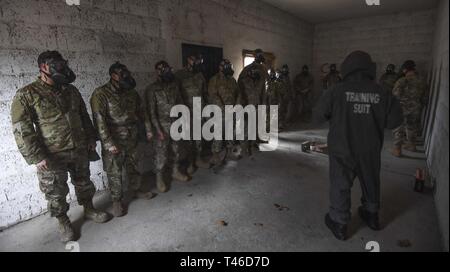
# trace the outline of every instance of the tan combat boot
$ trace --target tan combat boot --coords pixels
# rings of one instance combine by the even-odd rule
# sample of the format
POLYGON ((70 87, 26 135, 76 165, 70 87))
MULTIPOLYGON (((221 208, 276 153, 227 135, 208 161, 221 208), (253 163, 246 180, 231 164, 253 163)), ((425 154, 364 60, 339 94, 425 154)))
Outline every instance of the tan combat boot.
POLYGON ((84 215, 86 219, 88 219, 92 220, 97 223, 104 223, 110 220, 112 218, 111 217, 108 213, 100 211, 95 209, 92 202, 88 202, 90 203, 84 205, 84 215))
POLYGON ((173 168, 172 174, 172 178, 178 181, 183 182, 188 182, 191 178, 187 175, 183 174, 179 169, 179 168, 178 164, 175 164, 173 168))
POLYGON ((125 210, 121 201, 113 201, 113 212, 112 212, 114 217, 121 217, 125 215, 125 210))
POLYGON ((402 155, 402 151, 401 146, 395 145, 391 152, 393 156, 397 157, 401 157, 402 155))
POLYGON ((170 190, 169 186, 164 180, 163 174, 162 173, 158 173, 156 177, 156 182, 157 188, 159 192, 164 193, 170 190))
POLYGON ((148 199, 146 200, 152 199, 155 195, 154 193, 150 191, 151 192, 143 192, 139 190, 137 190, 133 192, 133 196, 134 198, 143 199, 148 199))
POLYGON ((188 175, 192 176, 197 170, 197 168, 194 162, 192 162, 187 169, 187 171, 188 175))
POLYGON ((61 242, 66 243, 72 241, 77 241, 76 236, 73 228, 71 224, 70 220, 67 215, 62 215, 64 216, 57 217, 57 219, 59 223, 58 230, 59 228, 60 238, 61 242))

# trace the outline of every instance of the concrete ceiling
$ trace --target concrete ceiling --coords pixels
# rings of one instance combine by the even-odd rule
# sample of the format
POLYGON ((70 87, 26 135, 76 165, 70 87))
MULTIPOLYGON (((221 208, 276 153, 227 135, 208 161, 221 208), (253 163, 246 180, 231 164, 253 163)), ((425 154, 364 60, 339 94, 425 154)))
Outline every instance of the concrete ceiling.
POLYGON ((310 23, 319 23, 333 21, 337 20, 379 15, 402 11, 408 11, 433 8, 437 6, 437 0, 380 0, 380 6, 369 6, 366 4, 366 0, 261 0, 290 13, 310 23))

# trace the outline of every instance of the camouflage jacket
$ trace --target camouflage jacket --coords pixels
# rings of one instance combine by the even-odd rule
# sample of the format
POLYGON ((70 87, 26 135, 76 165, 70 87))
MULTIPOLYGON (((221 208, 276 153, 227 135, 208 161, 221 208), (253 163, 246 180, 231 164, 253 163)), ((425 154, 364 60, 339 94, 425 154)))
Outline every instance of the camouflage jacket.
POLYGON ((330 90, 328 89, 330 89, 340 82, 342 81, 342 79, 340 75, 339 76, 339 72, 334 72, 336 73, 328 73, 324 79, 323 84, 324 82, 324 89, 330 90))
POLYGON ((58 89, 47 84, 39 78, 36 81, 18 90, 13 100, 11 108, 11 117, 15 139, 20 152, 29 164, 35 164, 47 158, 48 154, 79 148, 87 148, 87 144, 96 142, 96 134, 82 97, 77 88, 72 85, 68 85, 58 89))
POLYGON ((266 91, 266 104, 269 105, 278 105, 282 103, 282 102, 286 97, 288 93, 285 82, 284 82, 280 80, 276 80, 274 81, 268 81, 266 91))
POLYGON ((239 93, 238 86, 236 80, 232 77, 225 77, 222 73, 218 73, 210 79, 209 84, 208 90, 210 103, 220 106, 223 110, 225 105, 237 105, 237 100, 239 93))
POLYGON ((397 81, 393 90, 393 94, 398 98, 402 107, 404 114, 416 113, 422 110, 423 106, 427 105, 428 101, 428 88, 426 82, 419 75, 415 74, 410 74, 412 75, 407 75, 401 78, 397 81))
POLYGON ((380 77, 379 82, 380 85, 390 91, 392 91, 398 78, 398 75, 396 74, 390 73, 392 74, 385 73, 380 77))
POLYGON ((180 84, 180 91, 184 102, 191 110, 193 107, 193 97, 198 97, 202 98, 202 103, 203 105, 207 104, 207 94, 206 81, 202 73, 198 73, 194 74, 193 72, 185 68, 178 71, 175 75, 180 84))
POLYGON ((152 132, 154 128, 158 132, 163 132, 166 134, 170 133, 170 127, 175 118, 170 117, 170 113, 173 106, 183 104, 178 81, 174 81, 170 83, 162 82, 159 78, 157 81, 147 87, 145 93, 145 126, 147 132, 152 132))
POLYGON ((305 95, 313 91, 313 86, 314 82, 313 78, 311 74, 307 74, 299 73, 295 78, 293 83, 295 92, 296 94, 305 95))
POLYGON ((264 97, 265 93, 266 83, 268 76, 267 70, 264 65, 260 64, 254 62, 244 68, 240 75, 238 80, 238 84, 240 91, 239 104, 246 105, 254 105, 256 106, 262 104, 265 99, 264 97), (248 75, 249 70, 254 68, 256 66, 257 71, 258 69, 261 77, 257 80, 254 80, 250 77, 248 75))
POLYGON ((110 82, 98 88, 94 91, 90 100, 93 115, 94 125, 98 133, 100 139, 102 143, 102 147, 107 150, 113 146, 122 146, 136 143, 138 138, 138 125, 143 119, 143 114, 141 110, 141 100, 138 93, 134 90, 124 91, 120 90, 110 82))

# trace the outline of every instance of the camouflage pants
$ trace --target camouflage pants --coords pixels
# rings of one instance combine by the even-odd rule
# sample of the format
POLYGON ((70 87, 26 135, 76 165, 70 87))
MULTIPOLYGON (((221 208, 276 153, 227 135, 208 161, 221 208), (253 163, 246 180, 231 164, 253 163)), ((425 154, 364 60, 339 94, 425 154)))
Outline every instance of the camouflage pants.
POLYGON ((183 141, 174 141, 169 137, 162 141, 160 139, 156 140, 155 149, 156 154, 155 163, 156 172, 161 173, 172 163, 178 164, 183 157, 182 152, 183 154, 183 141))
POLYGON ((109 189, 111 194, 112 201, 120 201, 123 197, 123 170, 125 170, 126 176, 129 184, 129 188, 134 191, 140 189, 141 185, 141 175, 138 170, 138 157, 137 146, 133 146, 135 147, 120 148, 120 154, 113 154, 106 150, 102 150, 104 169, 107 173, 109 189))
POLYGON ((417 135, 420 128, 420 123, 421 117, 420 113, 418 113, 414 112, 414 113, 405 114, 404 117, 404 121, 402 125, 393 131, 394 137, 394 145, 399 146, 400 146, 405 143, 415 144, 417 135))
POLYGON ((46 199, 48 202, 48 209, 52 217, 58 217, 66 214, 69 209, 69 205, 66 200, 69 190, 67 182, 68 178, 68 173, 70 173, 71 181, 74 186, 78 202, 81 206, 91 202, 96 190, 94 185, 90 179, 90 175, 88 155, 87 149, 75 149, 73 150, 60 152, 51 154, 48 159, 48 170, 42 171, 38 170, 37 174, 39 182, 40 189, 45 195, 46 199))

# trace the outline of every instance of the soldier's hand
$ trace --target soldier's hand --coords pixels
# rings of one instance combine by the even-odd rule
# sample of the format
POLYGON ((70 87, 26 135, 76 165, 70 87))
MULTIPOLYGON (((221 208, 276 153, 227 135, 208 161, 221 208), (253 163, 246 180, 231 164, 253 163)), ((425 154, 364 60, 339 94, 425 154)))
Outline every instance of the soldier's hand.
POLYGON ((116 146, 115 146, 113 146, 109 148, 108 151, 113 154, 115 155, 121 152, 120 151, 116 146))
POLYGON ((151 132, 147 132, 146 136, 148 141, 151 141, 152 137, 153 139, 153 134, 151 132))
POLYGON ((37 169, 40 171, 47 171, 48 169, 48 164, 47 160, 43 159, 45 160, 43 160, 40 162, 36 164, 37 169))
POLYGON ((94 141, 92 144, 91 142, 88 146, 88 150, 90 151, 94 151, 96 148, 96 144, 94 141))
POLYGON ((163 132, 161 131, 158 132, 159 139, 160 141, 164 141, 165 140, 165 136, 163 132))

